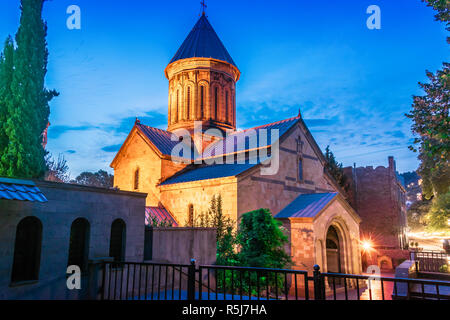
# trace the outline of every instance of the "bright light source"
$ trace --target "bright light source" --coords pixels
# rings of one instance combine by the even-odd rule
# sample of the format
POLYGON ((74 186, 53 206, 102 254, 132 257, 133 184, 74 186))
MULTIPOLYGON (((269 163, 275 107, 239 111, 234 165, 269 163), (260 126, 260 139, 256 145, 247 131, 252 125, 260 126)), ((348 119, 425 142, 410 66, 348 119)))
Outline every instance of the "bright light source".
POLYGON ((371 242, 367 240, 363 240, 361 244, 364 251, 369 251, 373 249, 373 246, 371 242))

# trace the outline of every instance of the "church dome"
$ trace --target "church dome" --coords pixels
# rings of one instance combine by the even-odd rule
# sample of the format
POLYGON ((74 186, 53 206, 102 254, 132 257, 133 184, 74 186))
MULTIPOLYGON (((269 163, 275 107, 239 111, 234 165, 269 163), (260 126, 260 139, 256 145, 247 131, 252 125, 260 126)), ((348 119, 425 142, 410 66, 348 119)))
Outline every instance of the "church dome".
POLYGON ((203 13, 200 18, 179 49, 169 64, 170 64, 179 60, 191 58, 210 58, 220 60, 231 64, 237 68, 235 63, 216 33, 205 15, 203 13))

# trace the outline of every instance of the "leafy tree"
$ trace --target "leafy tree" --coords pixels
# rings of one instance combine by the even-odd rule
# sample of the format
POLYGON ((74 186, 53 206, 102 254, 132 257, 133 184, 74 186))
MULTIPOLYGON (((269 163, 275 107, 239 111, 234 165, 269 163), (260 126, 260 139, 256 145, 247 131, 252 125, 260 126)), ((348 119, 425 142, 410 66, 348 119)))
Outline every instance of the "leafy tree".
MULTIPOLYGON (((450 31, 450 4, 448 0, 421 0, 426 3, 428 7, 432 7, 439 12, 435 15, 436 21, 438 21, 445 22, 447 31, 450 31)), ((448 43, 450 43, 450 37, 447 38, 448 43)))
POLYGON ((347 180, 347 177, 345 176, 342 163, 338 163, 335 158, 334 154, 330 151, 330 147, 328 146, 327 146, 325 154, 326 164, 326 169, 330 174, 336 181, 343 190, 347 192, 349 187, 347 180))
MULTIPOLYGON (((420 87, 424 90, 425 96, 414 96, 413 108, 407 117, 413 120, 412 132, 417 135, 414 144, 419 144, 419 147, 411 146, 410 149, 419 153, 419 160, 422 162, 417 172, 422 176, 423 184, 424 196, 429 199, 433 196, 438 196, 447 192, 450 186, 450 143, 449 139, 450 125, 449 111, 450 99, 449 88, 450 90, 450 63, 443 63, 443 69, 438 71, 434 74, 427 70, 427 75, 430 81, 429 83, 419 83, 420 87)), ((447 28, 450 32, 450 10, 448 1, 444 0, 424 0, 428 6, 432 7, 437 10, 436 20, 446 23, 447 28)))
POLYGON ((42 12, 44 0, 21 0, 21 14, 19 30, 16 35, 16 49, 14 53, 14 68, 11 85, 11 97, 7 100, 8 107, 5 125, 3 129, 9 141, 8 145, 1 156, 0 175, 27 178, 38 178, 43 177, 46 168, 45 163, 45 151, 43 145, 43 134, 49 122, 49 102, 59 93, 45 89, 44 81, 47 70, 48 53, 46 39, 47 27, 42 18, 42 12))
POLYGON ((245 214, 242 216, 237 237, 237 241, 240 248, 238 255, 238 261, 241 266, 269 268, 285 268, 292 263, 290 256, 285 251, 284 246, 288 243, 288 239, 281 228, 282 224, 278 220, 274 219, 269 209, 260 209, 245 214))
POLYGON ((430 209, 431 205, 430 201, 425 200, 423 201, 418 201, 412 204, 409 208, 407 212, 408 226, 412 231, 422 231, 426 227, 427 223, 425 218, 430 209))
POLYGON ((450 212, 450 191, 434 199, 433 200, 430 211, 426 216, 427 226, 427 230, 432 232, 437 231, 442 231, 449 230, 450 212))
MULTIPOLYGON (((8 146, 9 140, 6 134, 6 129, 5 125, 8 118, 8 113, 9 105, 12 101, 11 96, 12 98, 11 85, 13 76, 14 64, 14 46, 12 38, 9 36, 5 42, 4 49, 0 56, 0 159, 2 154, 4 154, 8 146)), ((0 161, 0 175, 5 172, 6 172, 6 168, 2 167, 2 162, 0 161)))
POLYGON ((236 239, 234 230, 235 222, 223 213, 223 202, 220 194, 212 197, 209 210, 206 213, 202 212, 194 220, 194 227, 213 228, 217 228, 217 254, 216 263, 219 265, 237 265, 235 251, 236 243, 236 239))
POLYGON ((45 180, 48 181, 63 183, 68 183, 70 180, 70 176, 68 172, 69 168, 67 162, 62 154, 59 154, 56 160, 50 155, 52 154, 47 154, 46 159, 45 157, 47 170, 45 176, 45 180))
POLYGON ((113 186, 114 176, 110 174, 103 170, 99 170, 99 171, 95 173, 89 172, 84 172, 82 173, 72 181, 71 182, 71 183, 83 185, 88 186, 104 188, 112 188, 113 186))

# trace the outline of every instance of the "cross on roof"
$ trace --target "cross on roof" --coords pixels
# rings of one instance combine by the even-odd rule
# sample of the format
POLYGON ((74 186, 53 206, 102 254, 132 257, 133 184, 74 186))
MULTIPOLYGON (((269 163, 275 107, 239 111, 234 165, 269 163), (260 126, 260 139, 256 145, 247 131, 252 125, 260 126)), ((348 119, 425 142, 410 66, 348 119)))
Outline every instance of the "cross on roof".
POLYGON ((205 0, 203 0, 201 1, 202 11, 202 15, 205 15, 205 11, 207 7, 206 2, 205 4, 205 0))

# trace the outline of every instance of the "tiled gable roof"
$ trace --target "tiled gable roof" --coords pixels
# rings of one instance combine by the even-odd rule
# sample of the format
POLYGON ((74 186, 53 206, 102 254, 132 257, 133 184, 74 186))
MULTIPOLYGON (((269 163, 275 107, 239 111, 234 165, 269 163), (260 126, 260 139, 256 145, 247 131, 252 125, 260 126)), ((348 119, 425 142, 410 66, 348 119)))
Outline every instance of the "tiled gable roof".
POLYGON ((260 164, 262 161, 257 160, 256 163, 252 163, 247 160, 245 164, 223 164, 201 165, 193 165, 189 167, 184 171, 168 179, 161 183, 162 186, 189 182, 198 181, 221 178, 230 177, 236 176, 260 164))
POLYGON ((48 201, 47 199, 34 182, 26 180, 20 180, 5 178, 0 178, 0 199, 12 200, 25 201, 35 202, 39 202, 43 203, 48 201))
POLYGON ((251 143, 252 135, 253 135, 257 143, 256 148, 261 148, 270 146, 277 141, 271 141, 271 130, 279 130, 279 138, 281 138, 291 127, 297 123, 300 117, 292 118, 241 131, 238 131, 229 135, 226 139, 217 141, 206 148, 202 154, 202 158, 208 158, 227 154, 239 152, 255 148, 251 143), (267 130, 267 141, 260 141, 260 133, 262 129, 267 130))
POLYGON ((315 194, 303 194, 298 197, 285 208, 278 213, 274 218, 313 218, 317 216, 326 206, 338 196, 338 193, 317 193, 315 194))
POLYGON ((177 222, 169 212, 163 207, 146 207, 145 212, 145 224, 147 225, 151 225, 153 220, 155 220, 159 223, 171 223, 173 228, 174 227, 178 227, 179 226, 177 222))
MULTIPOLYGON (((172 141, 172 133, 168 131, 151 127, 138 123, 137 126, 138 128, 152 143, 161 153, 161 154, 170 156, 174 147, 181 143, 178 141, 172 141)), ((194 149, 191 156, 187 158, 193 159, 198 156, 198 152, 196 150, 193 146, 194 149)), ((180 154, 179 156, 182 158, 186 158, 185 155, 180 154)))

